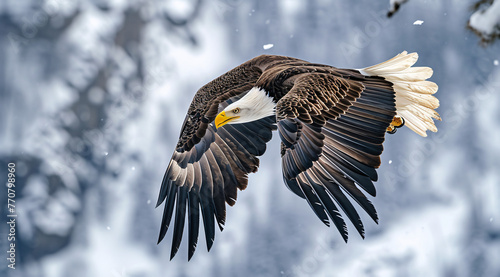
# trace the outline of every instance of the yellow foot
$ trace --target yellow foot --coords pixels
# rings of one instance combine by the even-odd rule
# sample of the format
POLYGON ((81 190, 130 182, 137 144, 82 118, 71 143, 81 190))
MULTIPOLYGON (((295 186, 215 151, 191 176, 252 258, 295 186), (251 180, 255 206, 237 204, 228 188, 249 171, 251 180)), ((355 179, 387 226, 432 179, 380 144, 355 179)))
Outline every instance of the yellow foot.
POLYGON ((395 127, 395 128, 399 128, 403 126, 404 126, 405 123, 404 118, 401 117, 396 115, 395 117, 394 115, 393 121, 392 119, 391 125, 395 127))
POLYGON ((386 132, 392 134, 396 133, 397 129, 403 126, 404 126, 405 120, 404 122, 404 118, 401 117, 396 115, 393 119, 389 126, 387 127, 386 132))
POLYGON ((390 125, 391 126, 387 127, 386 131, 387 133, 392 134, 396 133, 397 130, 394 126, 390 125))

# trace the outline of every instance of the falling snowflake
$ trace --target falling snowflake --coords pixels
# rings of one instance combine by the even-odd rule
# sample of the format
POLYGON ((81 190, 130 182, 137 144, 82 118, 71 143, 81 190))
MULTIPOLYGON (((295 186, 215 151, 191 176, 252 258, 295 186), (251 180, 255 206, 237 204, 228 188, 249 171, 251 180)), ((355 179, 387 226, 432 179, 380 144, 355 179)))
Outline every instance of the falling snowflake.
POLYGON ((264 46, 263 44, 263 49, 266 50, 267 50, 273 47, 275 45, 273 44, 265 44, 264 46))
POLYGON ((415 25, 421 25, 425 22, 422 20, 417 20, 412 24, 415 25))

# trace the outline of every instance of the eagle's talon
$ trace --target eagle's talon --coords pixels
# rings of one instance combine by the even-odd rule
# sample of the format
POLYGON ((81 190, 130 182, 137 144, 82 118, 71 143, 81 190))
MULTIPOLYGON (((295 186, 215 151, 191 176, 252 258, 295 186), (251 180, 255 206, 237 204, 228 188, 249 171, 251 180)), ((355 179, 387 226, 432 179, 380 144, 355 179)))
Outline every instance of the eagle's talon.
POLYGON ((405 122, 404 118, 396 115, 395 117, 394 115, 393 121, 392 119, 391 126, 392 126, 396 128, 402 128, 400 127, 404 126, 405 122))
POLYGON ((394 116, 394 117, 392 121, 388 127, 387 126, 386 132, 390 134, 392 134, 396 133, 397 129, 398 128, 402 128, 400 127, 404 126, 405 122, 404 118, 399 116, 394 116))
POLYGON ((392 134, 396 133, 397 130, 396 127, 395 128, 392 124, 388 127, 387 127, 386 131, 387 133, 392 134))

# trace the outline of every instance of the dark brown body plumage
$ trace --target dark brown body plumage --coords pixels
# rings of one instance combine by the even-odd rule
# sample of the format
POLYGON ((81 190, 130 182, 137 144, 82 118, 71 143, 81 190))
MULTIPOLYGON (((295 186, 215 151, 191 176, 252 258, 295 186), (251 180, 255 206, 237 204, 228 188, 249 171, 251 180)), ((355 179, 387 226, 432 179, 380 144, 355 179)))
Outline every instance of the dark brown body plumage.
POLYGON ((379 77, 366 77, 356 70, 340 69, 287 57, 263 55, 246 62, 203 86, 196 94, 189 108, 176 149, 164 177, 157 206, 166 200, 159 241, 163 239, 170 224, 176 202, 175 221, 171 258, 175 255, 180 245, 186 214, 188 218, 188 258, 192 257, 197 244, 201 210, 208 250, 212 245, 215 233, 215 222, 222 229, 225 222, 225 204, 234 205, 237 195, 237 189, 245 189, 247 185, 247 174, 257 170, 259 163, 257 156, 263 155, 273 130, 277 129, 282 141, 281 151, 284 183, 297 195, 306 199, 317 216, 328 226, 331 219, 343 237, 347 242, 347 230, 346 225, 337 208, 337 204, 352 222, 360 234, 364 235, 363 225, 357 212, 345 194, 349 195, 377 222, 377 215, 374 207, 359 188, 375 197, 373 182, 377 180, 376 168, 380 165, 380 157, 386 129, 395 115, 395 94, 390 83, 379 77), (276 115, 245 124, 229 124, 217 129, 212 125, 216 115, 226 106, 240 98, 253 87, 263 88, 276 101, 276 115))

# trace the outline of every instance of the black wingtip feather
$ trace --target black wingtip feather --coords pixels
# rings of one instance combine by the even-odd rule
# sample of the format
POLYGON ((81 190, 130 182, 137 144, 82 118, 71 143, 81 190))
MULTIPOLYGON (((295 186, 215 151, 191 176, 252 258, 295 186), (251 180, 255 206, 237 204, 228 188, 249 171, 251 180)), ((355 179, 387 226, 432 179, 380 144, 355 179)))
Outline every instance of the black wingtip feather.
POLYGON ((204 228, 205 230, 205 239, 206 237, 207 250, 210 251, 211 247, 212 247, 215 235, 215 220, 214 215, 215 213, 212 200, 211 197, 209 199, 206 197, 202 195, 200 201, 201 199, 201 208, 204 228))
POLYGON ((208 161, 205 156, 204 159, 200 160, 200 163, 202 171, 202 185, 200 191, 200 200, 202 213, 203 223, 204 224, 206 241, 208 250, 211 248, 215 234, 215 207, 213 197, 213 182, 212 173, 208 161))
POLYGON ((168 167, 163 178, 159 194, 155 208, 159 207, 163 202, 165 200, 172 185, 172 181, 169 178, 169 169, 168 167))
MULTIPOLYGON (((310 183, 309 184, 308 175, 307 177, 306 175, 307 179, 299 179, 298 182, 300 188, 305 196, 306 200, 317 216, 326 226, 330 226, 330 223, 327 215, 326 215, 324 207, 321 204, 321 202, 316 195, 313 190, 310 183)), ((299 177, 303 177, 301 176, 299 175, 299 177)))
POLYGON ((313 184, 313 189, 315 190, 327 212, 344 241, 347 242, 348 234, 347 227, 345 222, 342 218, 335 205, 322 186, 317 184, 313 184))
POLYGON ((200 214, 199 205, 200 205, 199 200, 198 194, 195 190, 191 190, 188 195, 188 200, 189 204, 188 209, 188 214, 189 218, 188 225, 188 261, 191 259, 195 252, 198 240, 199 228, 199 212, 200 214))
POLYGON ((176 209, 176 214, 174 227, 174 231, 172 241, 170 260, 175 256, 179 248, 182 238, 184 228, 187 199, 187 187, 178 187, 178 193, 176 209))
POLYGON ((165 205, 162 220, 158 242, 159 243, 163 240, 169 227, 172 216, 174 204, 177 192, 176 186, 175 185, 171 185, 171 187, 167 197, 167 201, 165 205))
POLYGON ((371 201, 367 199, 365 195, 355 186, 354 182, 344 178, 340 179, 341 178, 337 178, 337 180, 341 184, 341 188, 349 194, 351 198, 353 198, 367 213, 374 221, 376 223, 378 223, 378 217, 377 212, 374 206, 371 201))
POLYGON ((327 182, 325 185, 328 190, 331 194, 333 199, 337 202, 347 216, 353 224, 358 232, 363 239, 365 233, 363 224, 359 215, 354 207, 347 198, 342 192, 337 184, 332 182, 327 182))

